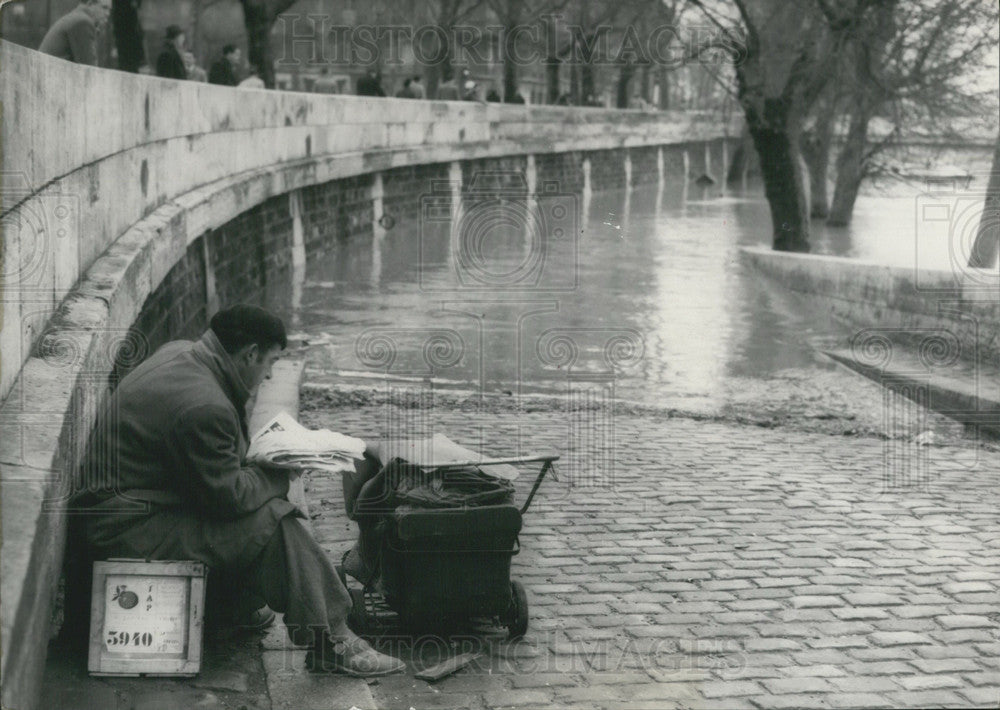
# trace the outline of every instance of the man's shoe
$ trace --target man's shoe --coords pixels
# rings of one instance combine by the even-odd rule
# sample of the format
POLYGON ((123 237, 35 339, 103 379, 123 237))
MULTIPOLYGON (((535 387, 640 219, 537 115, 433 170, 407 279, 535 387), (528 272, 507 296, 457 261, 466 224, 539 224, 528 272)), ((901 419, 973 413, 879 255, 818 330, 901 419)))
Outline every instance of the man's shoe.
POLYGON ((235 624, 241 628, 254 631, 261 631, 271 626, 274 622, 276 618, 275 612, 268 607, 265 606, 255 610, 246 616, 235 624))
POLYGON ((356 677, 374 677, 388 675, 405 671, 406 665, 398 659, 375 651, 369 644, 359 637, 351 634, 335 641, 325 635, 323 639, 307 652, 305 661, 307 669, 311 672, 339 673, 356 677))

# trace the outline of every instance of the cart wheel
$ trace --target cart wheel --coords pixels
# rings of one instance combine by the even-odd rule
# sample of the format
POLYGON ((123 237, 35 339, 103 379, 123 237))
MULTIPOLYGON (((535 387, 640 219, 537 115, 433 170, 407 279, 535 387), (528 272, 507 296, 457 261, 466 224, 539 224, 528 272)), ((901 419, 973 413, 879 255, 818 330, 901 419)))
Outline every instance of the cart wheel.
POLYGON ((512 596, 510 613, 507 625, 508 629, 508 640, 515 640, 524 636, 528 628, 528 601, 526 591, 522 584, 517 581, 511 581, 511 588, 512 596))

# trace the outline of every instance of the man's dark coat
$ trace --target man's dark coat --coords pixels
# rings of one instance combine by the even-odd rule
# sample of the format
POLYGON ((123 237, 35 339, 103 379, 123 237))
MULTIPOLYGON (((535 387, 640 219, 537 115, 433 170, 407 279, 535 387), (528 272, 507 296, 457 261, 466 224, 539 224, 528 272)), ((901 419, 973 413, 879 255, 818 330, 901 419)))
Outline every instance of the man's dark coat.
POLYGON ((237 86, 239 82, 235 73, 232 62, 224 56, 217 60, 211 65, 208 76, 208 82, 212 84, 231 86, 237 86))
POLYGON ((243 464, 248 438, 245 406, 250 395, 232 360, 210 329, 198 342, 177 341, 166 344, 123 379, 102 410, 90 442, 84 466, 84 481, 104 481, 91 515, 87 517, 87 539, 95 559, 114 557, 199 560, 225 573, 245 570, 273 535, 281 518, 298 510, 286 499, 289 485, 287 473, 243 464))
POLYGON ((182 59, 176 48, 168 43, 158 57, 156 67, 156 72, 158 76, 166 78, 181 79, 187 79, 187 72, 182 59))

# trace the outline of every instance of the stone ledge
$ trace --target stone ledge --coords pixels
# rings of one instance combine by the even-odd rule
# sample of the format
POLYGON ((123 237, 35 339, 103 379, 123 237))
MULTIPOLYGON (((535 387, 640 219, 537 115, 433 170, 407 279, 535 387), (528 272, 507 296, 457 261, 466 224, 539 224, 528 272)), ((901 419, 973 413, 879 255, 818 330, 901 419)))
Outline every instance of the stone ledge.
POLYGON ((741 247, 741 255, 756 268, 786 288, 804 294, 823 306, 837 319, 858 327, 888 332, 896 330, 902 335, 909 331, 938 331, 952 333, 959 339, 963 353, 977 352, 982 361, 1000 366, 1000 289, 990 289, 992 273, 985 269, 966 269, 960 272, 893 266, 842 257, 781 252, 762 247, 741 247))

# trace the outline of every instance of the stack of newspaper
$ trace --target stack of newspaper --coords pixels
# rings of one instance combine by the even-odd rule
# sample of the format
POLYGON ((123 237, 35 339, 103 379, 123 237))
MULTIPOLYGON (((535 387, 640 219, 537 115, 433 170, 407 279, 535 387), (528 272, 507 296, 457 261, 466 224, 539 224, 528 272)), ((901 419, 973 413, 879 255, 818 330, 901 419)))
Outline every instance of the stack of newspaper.
POLYGON ((255 434, 248 449, 247 458, 249 462, 267 464, 281 467, 319 470, 331 473, 354 472, 354 460, 363 458, 365 441, 325 429, 311 430, 304 427, 286 412, 280 412, 255 434))

